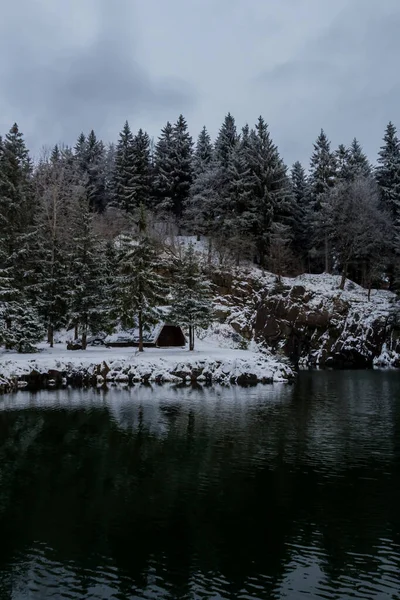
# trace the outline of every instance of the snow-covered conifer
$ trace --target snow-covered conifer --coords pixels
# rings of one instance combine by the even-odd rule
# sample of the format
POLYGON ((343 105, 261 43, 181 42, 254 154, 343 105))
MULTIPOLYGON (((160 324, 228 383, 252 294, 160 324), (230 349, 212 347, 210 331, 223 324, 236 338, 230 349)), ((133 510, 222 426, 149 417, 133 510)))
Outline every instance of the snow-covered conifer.
POLYGON ((213 158, 213 148, 210 137, 205 126, 204 126, 201 131, 198 137, 196 147, 194 154, 193 163, 194 176, 197 178, 200 174, 204 173, 209 167, 213 158))
POLYGON ((159 260, 154 242, 149 236, 144 225, 146 221, 143 205, 140 210, 141 233, 137 236, 122 236, 120 240, 118 267, 118 274, 115 286, 115 311, 124 327, 129 328, 137 326, 139 331, 139 351, 143 351, 143 334, 146 328, 155 323, 160 316, 158 307, 165 302, 166 286, 164 278, 159 272, 159 260))
POLYGON ((116 148, 115 159, 114 182, 114 205, 121 209, 132 213, 135 208, 135 203, 133 177, 133 136, 127 120, 120 134, 116 148))
POLYGON ((189 244, 180 257, 175 260, 171 307, 169 317, 171 321, 188 329, 189 335, 189 350, 194 351, 195 333, 198 328, 206 328, 210 323, 212 319, 212 306, 210 300, 210 284, 203 275, 197 258, 195 253, 193 244, 189 244))

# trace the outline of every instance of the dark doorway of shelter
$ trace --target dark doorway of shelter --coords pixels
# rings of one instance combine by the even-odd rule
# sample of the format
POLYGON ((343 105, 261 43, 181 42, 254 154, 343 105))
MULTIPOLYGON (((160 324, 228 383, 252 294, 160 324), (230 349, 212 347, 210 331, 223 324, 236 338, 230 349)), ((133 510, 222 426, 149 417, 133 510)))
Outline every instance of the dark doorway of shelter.
POLYGON ((180 327, 176 326, 168 325, 164 325, 164 326, 157 340, 157 346, 162 347, 181 347, 185 345, 185 338, 183 333, 180 327))

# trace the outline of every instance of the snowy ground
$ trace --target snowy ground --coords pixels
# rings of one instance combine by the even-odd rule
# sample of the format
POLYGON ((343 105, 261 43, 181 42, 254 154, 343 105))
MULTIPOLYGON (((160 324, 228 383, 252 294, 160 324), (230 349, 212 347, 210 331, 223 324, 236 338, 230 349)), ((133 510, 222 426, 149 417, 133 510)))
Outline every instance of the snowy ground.
POLYGON ((240 382, 241 378, 262 382, 277 381, 286 381, 294 375, 289 366, 270 355, 248 350, 239 350, 224 348, 205 341, 196 340, 197 348, 192 352, 182 348, 147 349, 141 354, 134 348, 107 348, 103 346, 90 347, 86 350, 68 351, 65 344, 58 344, 52 349, 44 344, 39 346, 41 352, 33 354, 21 354, 4 351, 0 353, 0 378, 7 379, 20 378, 33 372, 47 374, 50 370, 68 374, 81 372, 91 375, 101 370, 102 374, 98 376, 99 383, 105 379, 112 381, 141 381, 145 380, 165 382, 190 380, 203 381, 214 381, 230 383, 240 382), (103 372, 106 364, 106 370, 110 369, 108 373, 103 372))

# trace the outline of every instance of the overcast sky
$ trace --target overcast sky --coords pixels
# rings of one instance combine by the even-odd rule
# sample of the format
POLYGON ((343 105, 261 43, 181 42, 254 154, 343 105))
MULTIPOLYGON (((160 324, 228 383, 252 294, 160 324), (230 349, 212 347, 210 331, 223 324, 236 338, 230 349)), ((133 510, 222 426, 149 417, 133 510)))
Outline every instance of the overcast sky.
POLYGON ((371 159, 375 159, 386 124, 391 119, 400 127, 400 81, 398 61, 400 54, 400 0, 205 0, 14 0, 2 3, 0 25, 0 130, 3 134, 17 120, 31 148, 37 153, 42 145, 63 141, 72 145, 79 133, 93 128, 106 142, 116 140, 126 118, 134 131, 143 126, 155 138, 167 120, 175 121, 180 112, 187 118, 192 135, 196 137, 203 123, 215 137, 226 112, 230 111, 241 128, 247 121, 252 126, 260 113, 267 119, 274 140, 288 165, 297 159, 307 163, 316 137, 323 126, 334 146, 358 137, 371 159))

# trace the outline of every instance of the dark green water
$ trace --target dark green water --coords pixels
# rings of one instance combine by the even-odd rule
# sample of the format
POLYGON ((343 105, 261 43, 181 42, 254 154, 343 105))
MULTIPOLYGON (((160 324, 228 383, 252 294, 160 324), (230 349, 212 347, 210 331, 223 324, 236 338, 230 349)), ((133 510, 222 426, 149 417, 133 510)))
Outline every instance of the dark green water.
POLYGON ((0 600, 93 599, 275 599, 400 599, 400 374, 371 372, 303 372, 294 386, 264 386, 248 389, 135 388, 130 390, 27 392, 0 398, 0 600))

